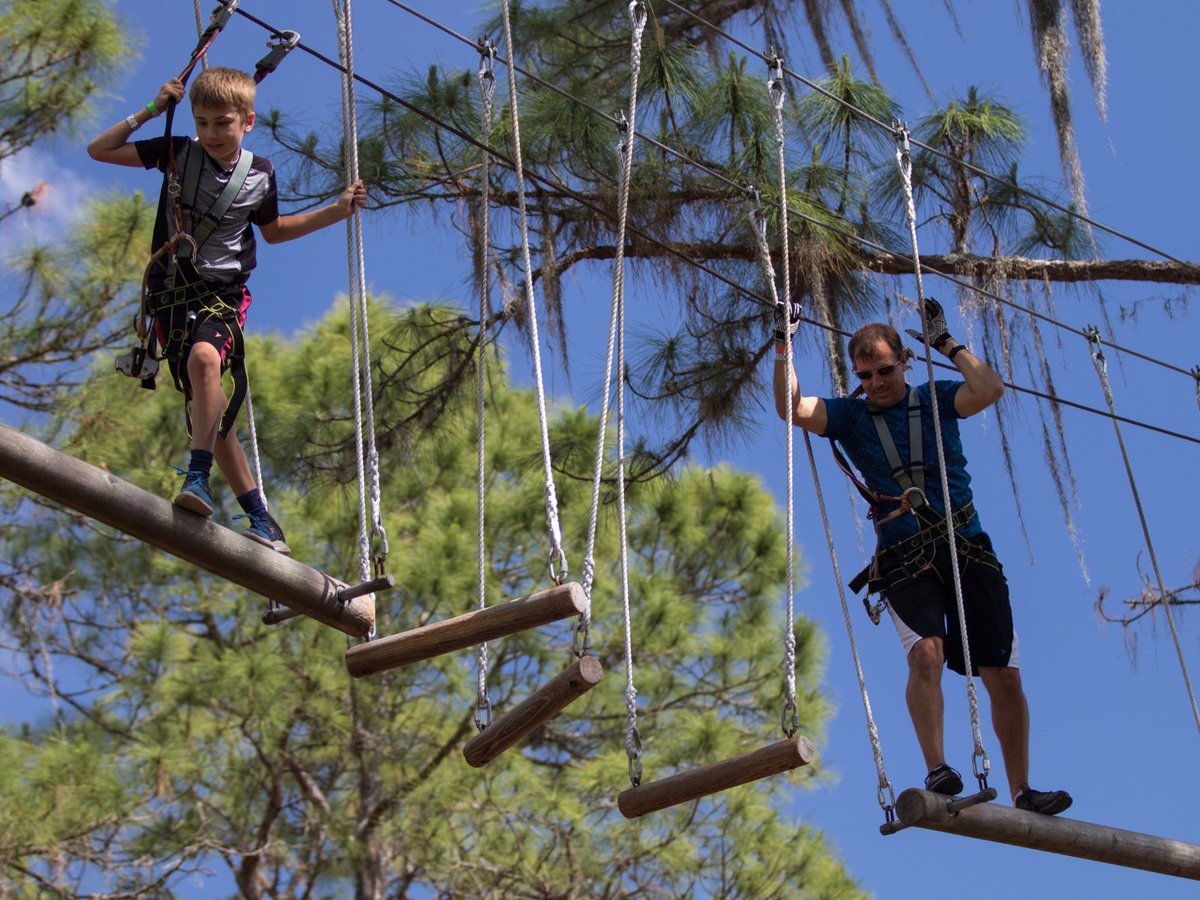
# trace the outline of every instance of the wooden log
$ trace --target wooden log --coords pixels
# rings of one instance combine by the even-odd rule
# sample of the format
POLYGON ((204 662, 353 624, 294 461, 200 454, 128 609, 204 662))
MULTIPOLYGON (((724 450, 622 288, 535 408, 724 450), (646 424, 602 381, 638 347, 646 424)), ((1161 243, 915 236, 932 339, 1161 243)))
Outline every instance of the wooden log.
POLYGON ((599 660, 591 656, 584 656, 575 660, 570 667, 504 714, 466 743, 463 751, 467 762, 477 768, 488 764, 506 750, 527 736, 540 726, 556 716, 568 705, 583 695, 602 679, 603 669, 599 660))
MULTIPOLYGON (((998 795, 996 788, 990 787, 982 791, 970 795, 954 797, 943 796, 943 802, 947 811, 952 815, 968 807, 995 800, 998 795)), ((880 833, 885 836, 893 834, 912 826, 896 820, 886 822, 880 826, 880 833)))
POLYGON ((633 818, 790 770, 810 763, 815 757, 814 748, 807 738, 798 735, 744 755, 679 773, 623 791, 618 797, 618 808, 625 817, 633 818))
POLYGON ((1180 877, 1200 880, 1200 846, 1175 840, 1088 823, 1059 816, 1047 816, 1018 810, 1011 807, 986 804, 965 809, 955 815, 946 810, 945 797, 918 789, 908 789, 901 794, 896 803, 897 814, 903 824, 993 841, 1180 877))
POLYGON ((572 582, 513 600, 354 646, 345 655, 347 670, 351 676, 359 678, 463 649, 517 632, 527 630, 582 613, 586 607, 586 597, 581 585, 572 582))
POLYGON ((338 591, 347 585, 220 525, 177 506, 92 465, 54 449, 13 428, 0 423, 0 476, 98 521, 270 599, 281 602, 325 624, 358 638, 369 634, 374 620, 374 596, 362 597, 343 604, 338 601, 338 591))

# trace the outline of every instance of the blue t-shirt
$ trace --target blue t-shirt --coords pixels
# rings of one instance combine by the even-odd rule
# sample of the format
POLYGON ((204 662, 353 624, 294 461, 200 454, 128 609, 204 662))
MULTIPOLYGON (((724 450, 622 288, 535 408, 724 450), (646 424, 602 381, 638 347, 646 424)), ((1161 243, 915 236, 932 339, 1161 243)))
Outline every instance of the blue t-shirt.
MULTIPOLYGON (((872 491, 888 496, 900 496, 903 489, 894 478, 866 401, 862 399, 834 398, 825 400, 827 423, 825 436, 837 441, 872 491)), ((973 498, 958 426, 959 416, 954 406, 954 398, 963 381, 936 381, 936 390, 952 508, 958 510, 973 498)), ((941 515, 945 515, 929 383, 916 388, 921 407, 922 453, 925 471, 925 491, 930 507, 941 515)), ((907 391, 904 400, 881 411, 902 462, 910 462, 907 391)), ((915 533, 918 525, 915 515, 905 514, 883 524, 880 537, 882 549, 915 533)), ((971 538, 983 530, 976 514, 958 533, 971 538)), ((879 514, 882 518, 895 509, 899 503, 886 503, 879 514)))

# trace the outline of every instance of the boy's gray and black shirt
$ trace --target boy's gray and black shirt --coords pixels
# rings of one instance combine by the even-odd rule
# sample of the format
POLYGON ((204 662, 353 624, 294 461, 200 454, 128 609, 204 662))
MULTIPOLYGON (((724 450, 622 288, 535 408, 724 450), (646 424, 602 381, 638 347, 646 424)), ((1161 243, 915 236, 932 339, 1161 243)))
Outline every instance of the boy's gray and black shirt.
MULTIPOLYGON (((245 182, 218 226, 200 248, 196 263, 199 274, 208 281, 228 285, 245 283, 256 264, 256 241, 251 223, 260 227, 276 220, 279 216, 276 180, 273 166, 268 159, 255 155, 245 182)), ((204 153, 194 206, 200 215, 212 206, 233 174, 205 152, 198 142, 185 137, 173 137, 177 171, 183 173, 188 153, 204 153)), ((164 178, 154 227, 152 251, 174 237, 175 222, 164 178)), ((134 143, 144 168, 155 168, 165 172, 169 163, 166 140, 160 137, 134 143)), ((168 260, 160 260, 150 276, 150 286, 153 291, 164 287, 171 273, 168 260)))

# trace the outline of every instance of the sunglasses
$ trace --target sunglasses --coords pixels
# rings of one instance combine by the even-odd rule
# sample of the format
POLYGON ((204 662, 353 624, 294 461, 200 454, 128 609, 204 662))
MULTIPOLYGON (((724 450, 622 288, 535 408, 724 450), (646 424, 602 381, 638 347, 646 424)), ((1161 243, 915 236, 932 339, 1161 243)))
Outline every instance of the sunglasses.
POLYGON ((860 381, 866 382, 870 381, 874 376, 885 377, 890 376, 894 370, 902 364, 900 360, 892 364, 882 366, 874 370, 858 371, 853 372, 860 381))

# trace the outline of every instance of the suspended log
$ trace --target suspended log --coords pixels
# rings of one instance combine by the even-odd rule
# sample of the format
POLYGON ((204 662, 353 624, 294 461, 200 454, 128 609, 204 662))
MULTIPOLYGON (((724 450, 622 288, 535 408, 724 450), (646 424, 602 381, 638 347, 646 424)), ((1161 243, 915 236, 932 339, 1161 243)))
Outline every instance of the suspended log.
POLYGON ((506 750, 530 734, 537 728, 556 716, 568 705, 583 695, 602 679, 603 671, 600 661, 591 656, 584 656, 575 660, 569 668, 490 724, 466 744, 463 751, 467 762, 477 768, 488 764, 506 750))
POLYGON ((350 676, 359 678, 467 648, 488 641, 583 613, 586 607, 586 596, 581 585, 572 582, 516 599, 352 647, 344 656, 350 676))
MULTIPOLYGON (((998 795, 996 787, 989 787, 982 791, 968 795, 952 797, 941 795, 943 804, 948 812, 953 815, 968 807, 995 800, 998 795)), ((911 826, 897 820, 887 822, 880 826, 880 833, 886 836, 903 830, 911 826)))
POLYGON ((347 585, 201 516, 196 515, 96 467, 54 449, 13 428, 0 424, 0 476, 47 498, 259 594, 282 603, 353 637, 369 635, 374 619, 374 596, 361 597, 342 604, 337 593, 347 585))
POLYGON ((738 757, 679 773, 623 791, 618 797, 618 808, 626 818, 633 818, 790 770, 810 763, 815 757, 814 748, 807 738, 798 735, 738 757))
POLYGON ((908 789, 897 800, 896 811, 901 824, 951 833, 1175 876, 1200 880, 1200 846, 1157 836, 1111 828, 1058 816, 1047 816, 1018 810, 1011 807, 986 804, 962 810, 955 815, 946 810, 945 797, 919 789, 908 789))

